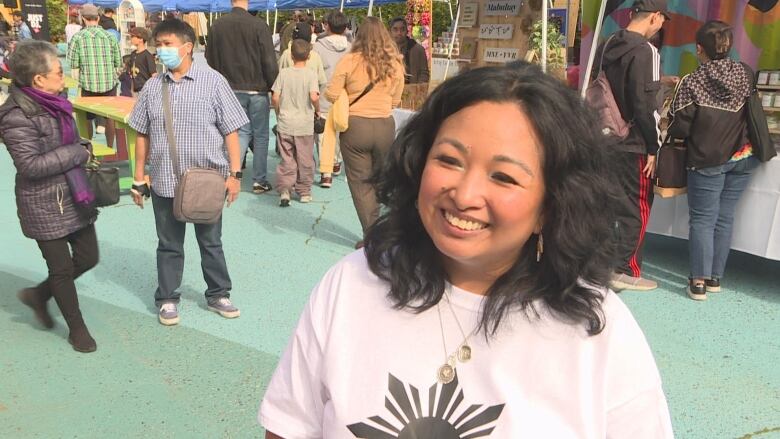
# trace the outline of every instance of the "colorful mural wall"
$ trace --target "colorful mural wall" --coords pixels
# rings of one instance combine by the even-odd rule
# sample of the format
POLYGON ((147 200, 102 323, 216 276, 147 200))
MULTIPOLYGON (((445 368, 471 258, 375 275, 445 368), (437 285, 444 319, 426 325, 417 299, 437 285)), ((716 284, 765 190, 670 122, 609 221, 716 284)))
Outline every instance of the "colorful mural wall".
MULTIPOLYGON (((720 20, 733 25, 735 41, 732 56, 744 61, 756 69, 780 69, 780 0, 668 0, 672 20, 664 26, 662 55, 664 75, 684 75, 694 70, 697 66, 695 43, 695 32, 707 20, 720 20)), ((624 27, 628 23, 630 10, 633 0, 585 0, 583 4, 583 22, 581 56, 583 66, 587 61, 599 10, 602 1, 607 1, 606 14, 601 33, 602 38, 624 27)))

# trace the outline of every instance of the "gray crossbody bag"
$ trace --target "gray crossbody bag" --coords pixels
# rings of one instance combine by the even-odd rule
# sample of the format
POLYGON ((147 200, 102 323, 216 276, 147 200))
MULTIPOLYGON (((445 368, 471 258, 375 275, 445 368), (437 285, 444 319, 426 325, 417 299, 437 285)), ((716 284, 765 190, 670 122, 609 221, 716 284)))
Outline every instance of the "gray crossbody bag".
POLYGON ((199 224, 214 224, 220 220, 226 197, 225 178, 218 170, 206 168, 194 168, 188 169, 181 173, 174 132, 170 94, 166 78, 162 78, 162 94, 165 128, 169 146, 169 151, 176 181, 175 193, 173 203, 173 214, 178 221, 199 224))

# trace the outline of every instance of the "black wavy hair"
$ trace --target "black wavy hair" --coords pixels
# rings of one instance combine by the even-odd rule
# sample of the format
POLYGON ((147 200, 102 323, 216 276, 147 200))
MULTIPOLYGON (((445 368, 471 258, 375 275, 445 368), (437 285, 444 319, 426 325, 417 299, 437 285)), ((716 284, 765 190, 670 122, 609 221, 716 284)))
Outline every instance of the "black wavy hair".
POLYGON ((486 337, 494 336, 503 318, 510 312, 523 311, 530 317, 539 315, 534 301, 540 300, 558 318, 569 323, 583 324, 591 336, 600 333, 605 324, 601 304, 603 297, 601 290, 609 282, 614 260, 613 207, 617 198, 606 158, 606 147, 595 120, 575 93, 558 80, 545 74, 536 66, 523 62, 504 67, 488 67, 471 70, 445 82, 434 91, 421 109, 400 132, 382 168, 374 177, 378 201, 387 207, 376 223, 367 231, 364 249, 371 272, 391 285, 389 296, 397 308, 421 312, 436 305, 444 295, 446 276, 440 254, 425 229, 415 206, 428 153, 444 120, 463 109, 483 102, 516 103, 530 120, 541 143, 545 192, 542 211, 543 219, 544 252, 540 263, 536 262, 537 235, 533 235, 525 244, 515 264, 492 284, 483 303, 480 326, 486 337))

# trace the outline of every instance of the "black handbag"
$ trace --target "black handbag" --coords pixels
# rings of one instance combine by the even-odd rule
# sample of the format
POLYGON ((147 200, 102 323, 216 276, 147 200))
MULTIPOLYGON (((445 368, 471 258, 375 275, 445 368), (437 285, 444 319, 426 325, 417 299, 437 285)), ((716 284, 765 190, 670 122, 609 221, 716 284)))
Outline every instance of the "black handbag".
POLYGON ((323 118, 315 114, 314 119, 314 133, 316 134, 320 134, 324 133, 326 120, 323 118))
MULTIPOLYGON (((766 116, 756 88, 755 89, 755 79, 752 85, 752 94, 747 98, 746 105, 746 120, 748 137, 753 149, 753 155, 757 157, 761 162, 766 162, 773 158, 777 153, 769 132, 766 116)), ((744 63, 742 63, 746 70, 752 74, 752 70, 744 63)))
POLYGON ((746 119, 748 136, 753 149, 753 155, 757 157, 761 162, 766 162, 772 159, 777 153, 769 132, 766 116, 756 89, 748 98, 746 104, 747 110, 746 119))
POLYGON ((101 167, 99 162, 93 158, 85 167, 88 181, 95 195, 95 207, 104 207, 114 205, 118 203, 120 198, 119 175, 119 169, 115 167, 101 167))
POLYGON ((663 198, 676 196, 687 193, 687 148, 680 144, 674 142, 674 140, 668 135, 663 144, 659 149, 656 156, 654 192, 663 198))

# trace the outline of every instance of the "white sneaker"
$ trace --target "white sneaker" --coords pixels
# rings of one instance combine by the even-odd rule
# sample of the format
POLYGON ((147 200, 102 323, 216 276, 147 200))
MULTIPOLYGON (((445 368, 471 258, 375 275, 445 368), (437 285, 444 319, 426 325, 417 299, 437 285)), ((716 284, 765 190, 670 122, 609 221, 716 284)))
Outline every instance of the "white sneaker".
POLYGON ((175 325, 179 323, 179 316, 178 311, 177 304, 172 302, 166 302, 161 305, 158 316, 160 323, 164 325, 169 326, 175 325))
POLYGON ((633 277, 626 274, 618 273, 613 273, 610 285, 613 291, 618 292, 623 290, 650 291, 656 289, 658 286, 656 282, 651 280, 640 277, 633 277))
POLYGON ((311 195, 302 195, 300 198, 300 203, 310 203, 313 199, 311 195))
POLYGON ((290 205, 290 193, 287 191, 285 191, 281 193, 279 206, 282 207, 289 207, 290 205))
POLYGON ((221 297, 217 299, 208 302, 208 309, 221 315, 222 317, 230 319, 240 317, 240 310, 232 304, 229 298, 225 297, 221 297))
POLYGON ((100 125, 96 127, 95 132, 99 134, 104 134, 105 132, 105 127, 100 125))

